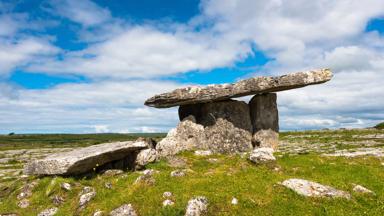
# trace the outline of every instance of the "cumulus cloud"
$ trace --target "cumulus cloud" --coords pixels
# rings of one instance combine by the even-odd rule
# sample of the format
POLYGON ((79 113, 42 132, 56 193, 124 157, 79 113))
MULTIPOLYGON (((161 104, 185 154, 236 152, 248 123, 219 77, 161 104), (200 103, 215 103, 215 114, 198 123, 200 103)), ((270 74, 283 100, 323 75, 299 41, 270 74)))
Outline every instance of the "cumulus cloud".
MULTIPOLYGON (((0 120, 1 130, 35 128, 41 131, 64 131, 71 127, 74 131, 87 132, 95 130, 95 125, 107 125, 109 131, 151 132, 164 131, 177 123, 177 115, 174 109, 158 110, 143 107, 144 98, 171 89, 181 84, 163 82, 158 79, 172 75, 197 70, 208 70, 220 67, 230 66, 252 54, 254 47, 273 59, 254 74, 279 74, 321 67, 330 67, 335 73, 333 80, 326 84, 278 93, 278 100, 281 116, 282 129, 308 129, 326 127, 357 127, 368 126, 384 119, 383 102, 384 36, 378 32, 365 32, 365 27, 371 19, 384 15, 384 5, 381 0, 344 0, 340 1, 326 0, 314 1, 256 0, 203 0, 200 5, 201 13, 186 23, 168 23, 164 25, 154 23, 137 25, 113 17, 109 11, 90 1, 68 1, 52 1, 46 9, 81 25, 78 35, 79 39, 89 44, 84 50, 70 51, 55 49, 48 40, 21 39, 16 42, 4 41, 0 43, 0 73, 7 74, 18 66, 30 72, 42 72, 50 74, 76 74, 91 78, 91 83, 62 85, 47 90, 17 90, 13 97, 0 96, 0 115, 9 117, 0 120)), ((10 23, 22 23, 13 17, 2 22, 8 23, 0 34, 13 35, 20 28, 10 23)))
POLYGON ((104 132, 131 131, 130 132, 156 132, 160 131, 164 132, 171 128, 177 119, 177 113, 175 109, 165 109, 159 110, 143 107, 144 100, 157 92, 169 90, 178 87, 178 84, 170 82, 138 81, 110 82, 108 81, 95 83, 71 84, 59 85, 52 89, 37 90, 17 89, 17 97, 10 97, 6 95, 0 95, 0 117, 0 132, 6 133, 10 131, 33 132, 104 132))

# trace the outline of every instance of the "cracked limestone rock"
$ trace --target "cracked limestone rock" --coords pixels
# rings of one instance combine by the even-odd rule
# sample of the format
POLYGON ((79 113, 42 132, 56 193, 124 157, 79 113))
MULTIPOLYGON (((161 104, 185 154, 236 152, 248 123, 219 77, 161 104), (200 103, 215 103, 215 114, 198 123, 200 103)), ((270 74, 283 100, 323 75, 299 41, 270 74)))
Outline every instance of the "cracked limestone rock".
POLYGON ((276 160, 276 159, 273 155, 274 150, 271 148, 255 148, 251 153, 249 157, 249 160, 256 164, 261 164, 271 162, 276 160))
POLYGON ((282 182, 282 185, 292 190, 301 195, 308 197, 322 197, 339 198, 343 198, 350 199, 351 195, 347 192, 335 189, 335 188, 310 181, 302 179, 296 179, 292 178, 294 179, 289 179, 282 182))
POLYGON ((208 200, 206 197, 202 196, 198 196, 188 201, 188 204, 186 210, 185 216, 199 216, 203 215, 207 212, 208 206, 208 200))

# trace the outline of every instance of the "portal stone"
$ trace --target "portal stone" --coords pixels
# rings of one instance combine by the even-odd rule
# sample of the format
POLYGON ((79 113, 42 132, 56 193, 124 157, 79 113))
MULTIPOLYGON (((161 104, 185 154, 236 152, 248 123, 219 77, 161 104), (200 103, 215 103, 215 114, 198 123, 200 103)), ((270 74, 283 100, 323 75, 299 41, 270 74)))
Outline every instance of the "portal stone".
POLYGON ((252 142, 255 147, 268 147, 272 148, 276 150, 278 145, 278 133, 279 129, 278 118, 278 112, 276 100, 277 98, 276 93, 268 93, 264 94, 255 95, 249 102, 250 112, 250 116, 252 124, 253 129, 252 142))

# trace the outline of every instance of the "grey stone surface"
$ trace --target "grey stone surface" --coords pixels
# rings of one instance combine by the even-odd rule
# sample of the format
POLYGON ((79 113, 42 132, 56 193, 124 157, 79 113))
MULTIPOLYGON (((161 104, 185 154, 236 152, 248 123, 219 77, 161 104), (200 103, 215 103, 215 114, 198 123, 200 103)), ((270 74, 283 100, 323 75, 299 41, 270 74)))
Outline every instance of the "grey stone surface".
POLYGON ((62 183, 61 184, 61 188, 67 191, 71 191, 71 187, 72 189, 71 184, 64 182, 62 183))
POLYGON ((130 204, 125 204, 111 211, 109 215, 112 216, 137 216, 137 214, 134 209, 132 205, 130 204))
POLYGON ((194 119, 185 119, 179 123, 177 127, 169 131, 166 137, 159 142, 156 147, 157 153, 160 156, 165 156, 174 155, 182 151, 186 150, 190 150, 197 147, 200 142, 201 144, 200 138, 201 140, 204 129, 203 125, 195 124, 194 119))
MULTIPOLYGON (((173 155, 185 150, 199 149, 200 150, 210 150, 214 153, 233 153, 244 152, 252 150, 252 127, 250 118, 248 105, 244 101, 227 100, 211 103, 192 105, 187 111, 182 111, 186 115, 176 128, 171 130, 166 137, 157 144, 157 149, 160 156, 164 156, 173 155), (197 117, 192 115, 196 112, 192 111, 197 109, 200 114, 197 117)), ((182 109, 183 105, 179 108, 182 109)))
POLYGON ((56 214, 58 210, 58 208, 56 207, 51 207, 53 208, 49 208, 44 210, 37 215, 39 216, 52 216, 56 214))
POLYGON ((87 172, 100 165, 127 157, 132 152, 149 147, 147 143, 143 141, 126 141, 124 142, 118 142, 95 145, 67 152, 52 154, 43 159, 33 161, 24 166, 24 174, 45 175, 62 175, 79 174, 87 172))
POLYGON ((224 100, 226 99, 270 92, 274 92, 297 88, 303 87, 309 85, 323 83, 329 81, 332 77, 332 72, 328 69, 319 69, 321 70, 316 70, 304 72, 298 72, 276 77, 256 77, 244 80, 231 84, 210 85, 205 87, 189 87, 177 89, 171 92, 156 95, 148 99, 145 103, 145 105, 159 108, 163 108, 181 105, 201 103, 224 100))
POLYGON ((167 199, 163 201, 163 205, 164 207, 167 206, 173 206, 175 204, 172 200, 168 199, 167 199))
POLYGON ((282 182, 282 185, 292 190, 301 195, 309 197, 322 197, 339 198, 343 198, 350 199, 351 197, 349 193, 344 191, 338 190, 332 187, 324 185, 314 182, 302 179, 289 179, 282 182))
POLYGON ((124 171, 119 169, 107 169, 109 170, 105 170, 102 174, 102 176, 109 177, 120 175, 124 173, 124 171))
POLYGON ((263 94, 256 95, 249 101, 250 116, 252 124, 253 132, 252 142, 255 147, 269 147, 277 150, 278 144, 278 134, 279 128, 278 117, 277 98, 276 93, 267 93, 263 94))
POLYGON ((150 163, 152 163, 156 161, 157 157, 157 152, 155 149, 151 149, 145 149, 140 151, 137 155, 135 163, 136 167, 136 169, 141 169, 146 165, 150 163))
POLYGON ((354 192, 359 193, 366 194, 370 194, 374 195, 375 193, 372 191, 361 185, 354 185, 353 190, 354 192))
POLYGON ((86 205, 96 196, 96 192, 94 188, 90 187, 84 187, 81 193, 80 192, 79 203, 79 209, 81 209, 85 208, 86 205))
POLYGON ((271 148, 255 148, 251 153, 249 157, 249 159, 253 162, 257 164, 261 164, 271 162, 276 160, 276 159, 273 155, 273 151, 275 151, 271 148))
POLYGON ((188 201, 188 204, 186 210, 185 216, 199 216, 203 215, 207 212, 208 206, 208 200, 206 197, 202 196, 198 196, 188 201))

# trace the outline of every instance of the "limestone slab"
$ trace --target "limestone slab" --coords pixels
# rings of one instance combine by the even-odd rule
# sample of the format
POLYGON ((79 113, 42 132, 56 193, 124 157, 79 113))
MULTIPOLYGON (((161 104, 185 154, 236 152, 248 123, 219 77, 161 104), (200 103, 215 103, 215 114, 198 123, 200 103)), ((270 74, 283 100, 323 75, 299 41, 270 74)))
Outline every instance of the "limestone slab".
POLYGON ((117 142, 100 144, 78 149, 72 151, 48 155, 46 158, 32 161, 24 166, 24 174, 43 175, 68 175, 84 173, 106 163, 124 158, 134 151, 143 149, 149 147, 146 141, 125 141, 123 142, 117 142))
POLYGON ((145 101, 145 105, 160 108, 164 108, 189 104, 204 103, 223 100, 233 98, 264 93, 281 91, 298 88, 310 85, 323 83, 329 81, 332 77, 332 72, 328 69, 321 69, 304 72, 298 72, 276 77, 255 77, 248 79, 242 80, 238 82, 229 84, 209 85, 205 87, 196 86, 176 89, 170 92, 157 95, 154 96, 145 101))

